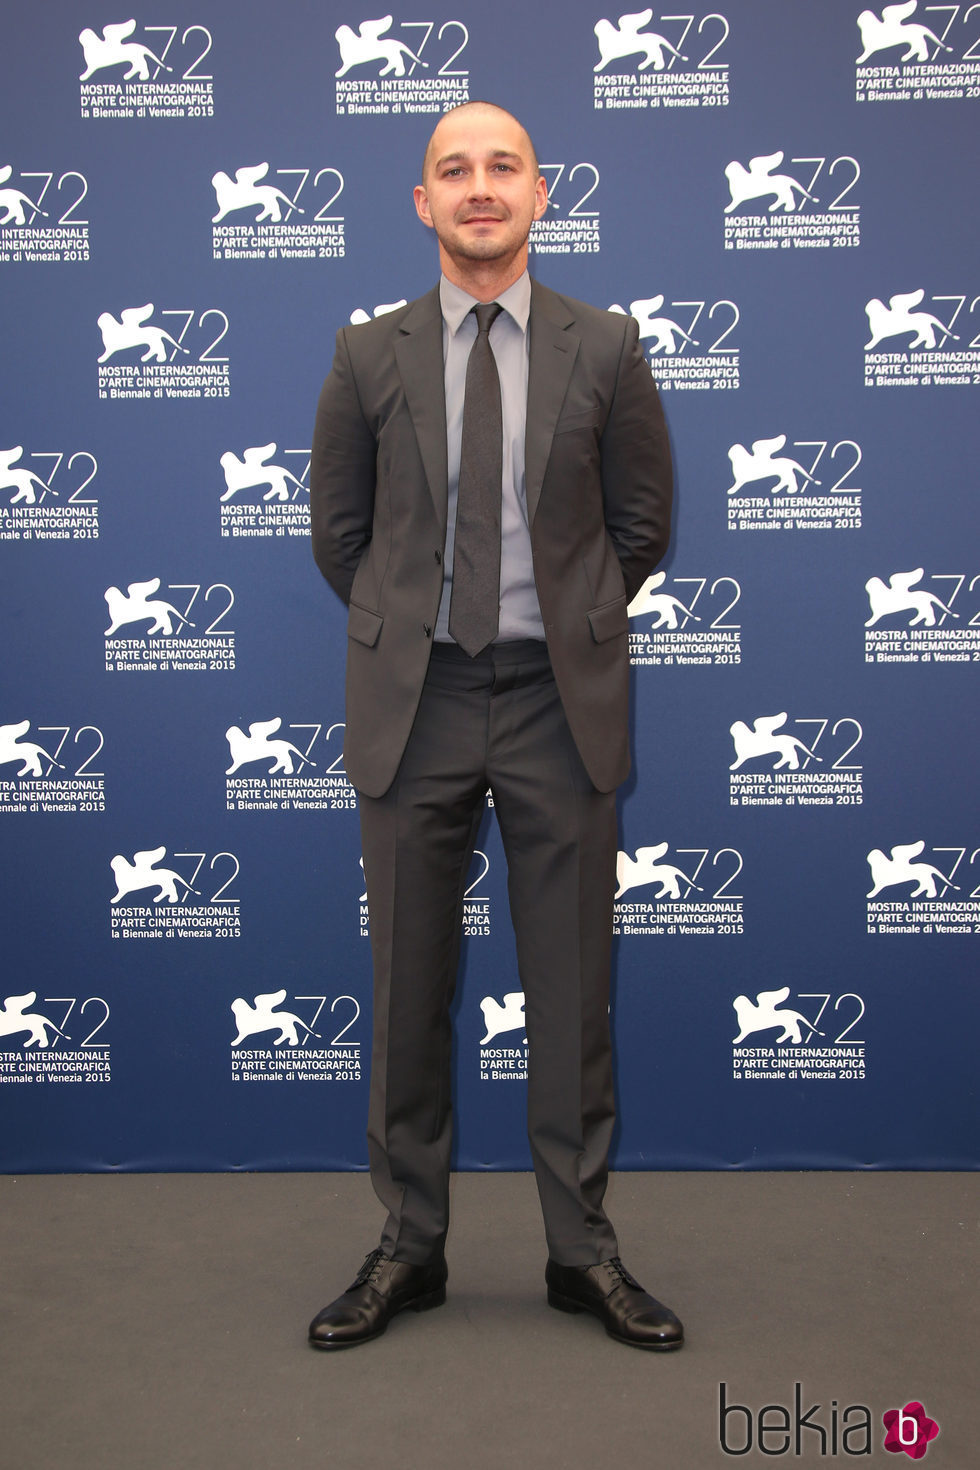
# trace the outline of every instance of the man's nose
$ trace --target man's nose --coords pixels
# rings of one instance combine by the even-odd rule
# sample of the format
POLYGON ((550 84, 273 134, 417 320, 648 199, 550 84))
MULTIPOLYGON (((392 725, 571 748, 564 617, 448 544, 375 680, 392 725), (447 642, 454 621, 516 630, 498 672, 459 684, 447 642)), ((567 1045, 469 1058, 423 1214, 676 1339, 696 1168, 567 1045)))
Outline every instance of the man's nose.
POLYGON ((471 179, 470 192, 473 197, 480 198, 493 197, 494 189, 492 177, 486 170, 477 168, 473 172, 471 179))

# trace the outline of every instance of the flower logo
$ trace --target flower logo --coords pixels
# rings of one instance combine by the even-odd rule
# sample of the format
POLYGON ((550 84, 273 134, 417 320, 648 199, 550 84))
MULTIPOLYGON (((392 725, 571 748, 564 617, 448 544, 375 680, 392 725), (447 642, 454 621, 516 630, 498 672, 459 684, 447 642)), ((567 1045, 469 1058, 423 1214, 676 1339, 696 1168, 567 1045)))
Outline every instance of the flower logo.
POLYGON ((883 1447, 892 1454, 904 1451, 911 1459, 919 1460, 925 1456, 929 1442, 939 1434, 939 1425, 926 1415, 922 1403, 911 1400, 902 1410, 894 1409, 884 1412, 883 1420, 887 1433, 883 1447))

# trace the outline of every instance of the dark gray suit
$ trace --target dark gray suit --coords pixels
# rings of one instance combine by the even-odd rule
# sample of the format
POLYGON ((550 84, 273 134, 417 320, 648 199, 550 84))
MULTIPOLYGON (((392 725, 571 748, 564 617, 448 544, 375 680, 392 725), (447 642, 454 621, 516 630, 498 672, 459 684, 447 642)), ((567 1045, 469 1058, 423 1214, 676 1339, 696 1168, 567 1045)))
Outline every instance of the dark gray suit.
POLYGON ((397 1259, 422 1263, 440 1250, 446 1227, 449 1147, 449 1002, 454 984, 463 888, 488 781, 493 789, 507 860, 530 1051, 529 1132, 551 1256, 566 1265, 586 1265, 616 1254, 615 1237, 602 1209, 613 1104, 607 1004, 616 845, 614 791, 628 772, 628 603, 667 548, 671 494, 670 454, 660 405, 632 318, 606 313, 532 283, 525 463, 526 494, 535 580, 548 649, 503 644, 475 661, 431 642, 442 591, 448 491, 442 329, 438 288, 403 308, 338 334, 335 362, 321 394, 314 434, 311 491, 314 554, 324 575, 349 607, 345 765, 360 801, 375 972, 375 1033, 369 1137, 373 1181, 390 1214, 382 1244, 397 1259))

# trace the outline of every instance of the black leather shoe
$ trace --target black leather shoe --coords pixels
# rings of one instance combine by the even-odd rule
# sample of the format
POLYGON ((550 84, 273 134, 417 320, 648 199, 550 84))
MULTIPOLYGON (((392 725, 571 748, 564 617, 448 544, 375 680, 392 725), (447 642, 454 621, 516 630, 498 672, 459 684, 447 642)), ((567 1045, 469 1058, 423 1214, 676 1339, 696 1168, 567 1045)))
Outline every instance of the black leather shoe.
POLYGON ((683 1326, 672 1311, 647 1293, 626 1269, 617 1256, 589 1267, 566 1267, 549 1259, 546 1269, 547 1299, 550 1306, 570 1313, 589 1311, 601 1320, 607 1333, 616 1340, 640 1348, 664 1351, 679 1349, 683 1343, 683 1326))
POLYGON ((446 1299, 447 1266, 444 1259, 425 1265, 415 1265, 393 1260, 378 1247, 367 1256, 352 1285, 339 1297, 320 1312, 310 1325, 309 1340, 312 1346, 323 1349, 343 1348, 371 1340, 384 1333, 391 1318, 406 1307, 419 1312, 442 1305, 446 1299))

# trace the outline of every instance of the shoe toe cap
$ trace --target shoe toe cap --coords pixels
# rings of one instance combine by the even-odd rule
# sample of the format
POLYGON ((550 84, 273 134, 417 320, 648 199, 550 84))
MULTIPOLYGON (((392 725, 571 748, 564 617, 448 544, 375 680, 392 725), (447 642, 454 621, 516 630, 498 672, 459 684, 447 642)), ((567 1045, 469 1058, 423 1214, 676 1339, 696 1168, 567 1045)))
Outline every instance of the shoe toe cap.
POLYGON ((367 1313, 357 1305, 338 1302, 320 1312, 312 1321, 309 1328, 309 1341, 317 1345, 339 1345, 363 1340, 365 1336, 373 1331, 375 1325, 370 1321, 367 1313))
POLYGON ((669 1347, 680 1346, 683 1341, 683 1325, 671 1310, 652 1298, 648 1299, 628 1315, 624 1323, 624 1330, 631 1338, 657 1346, 669 1347))

